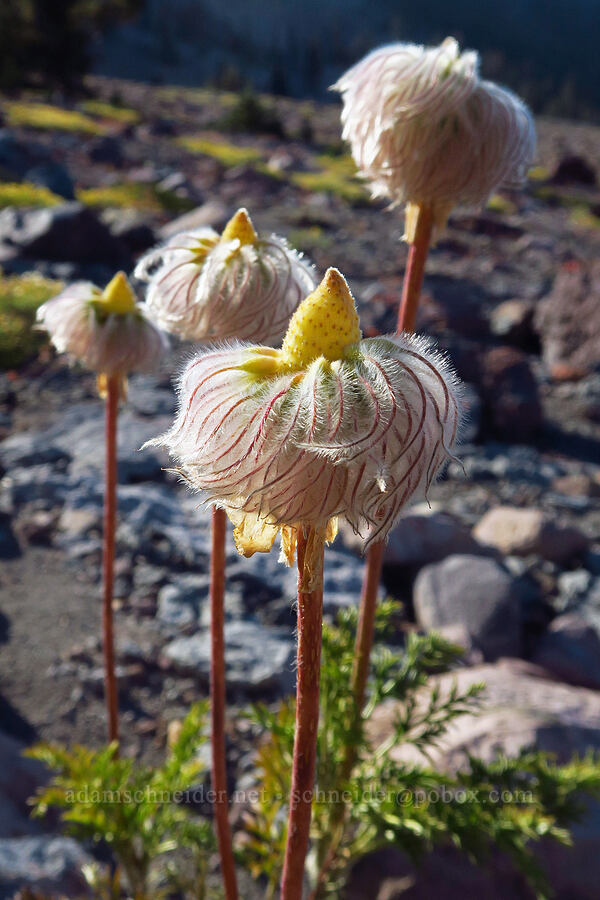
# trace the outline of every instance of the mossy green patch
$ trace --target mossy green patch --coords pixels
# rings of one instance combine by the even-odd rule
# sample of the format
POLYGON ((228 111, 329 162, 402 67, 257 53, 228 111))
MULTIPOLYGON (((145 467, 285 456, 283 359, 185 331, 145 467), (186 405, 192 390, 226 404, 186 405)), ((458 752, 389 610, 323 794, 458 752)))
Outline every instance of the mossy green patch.
POLYGON ((76 193, 79 201, 90 207, 103 208, 135 209, 143 212, 158 213, 166 212, 178 214, 192 209, 195 203, 187 198, 180 197, 173 192, 161 190, 153 184, 134 182, 125 182, 113 185, 81 189, 76 193))
POLYGON ((596 230, 600 229, 600 217, 588 207, 584 205, 581 205, 573 208, 568 221, 573 225, 578 228, 594 229, 596 230))
POLYGON ((4 370, 17 367, 35 355, 38 348, 44 340, 44 334, 33 330, 37 308, 44 302, 59 292, 63 286, 60 282, 47 279, 34 272, 19 276, 3 276, 0 270, 0 369, 4 370))
POLYGON ((59 197, 47 188, 27 182, 19 183, 9 183, 0 183, 0 208, 11 206, 22 207, 50 207, 62 202, 63 198, 59 197))
POLYGON ((311 172, 295 172, 291 177, 292 182, 303 189, 313 192, 322 192, 336 195, 350 204, 359 204, 365 202, 368 198, 368 194, 364 186, 356 179, 356 167, 351 157, 347 155, 337 156, 322 154, 315 159, 321 171, 311 172))
POLYGON ((76 110, 71 110, 43 103, 9 102, 4 108, 8 124, 12 126, 23 126, 47 130, 54 130, 92 134, 101 134, 106 130, 101 124, 83 113, 76 110))
POLYGON ((318 225, 314 225, 306 227, 293 229, 288 235, 288 239, 291 245, 296 249, 302 252, 311 253, 318 249, 325 250, 331 246, 332 242, 332 237, 324 231, 322 227, 318 225))
POLYGON ((140 121, 140 115, 138 111, 133 109, 123 107, 99 100, 91 99, 82 103, 81 107, 84 112, 92 116, 112 120, 126 124, 134 124, 140 121))
POLYGON ((527 174, 529 179, 533 181, 542 181, 546 180, 550 177, 550 173, 548 169, 544 166, 538 165, 530 168, 527 174))
POLYGON ((501 194, 494 194, 489 200, 487 204, 487 209, 504 215, 513 215, 517 210, 516 204, 501 194))
POLYGON ((177 144, 192 153, 211 157, 217 160, 226 167, 232 167, 244 164, 258 163, 264 160, 263 154, 255 148, 241 146, 223 141, 215 141, 200 137, 186 136, 177 139, 177 144))

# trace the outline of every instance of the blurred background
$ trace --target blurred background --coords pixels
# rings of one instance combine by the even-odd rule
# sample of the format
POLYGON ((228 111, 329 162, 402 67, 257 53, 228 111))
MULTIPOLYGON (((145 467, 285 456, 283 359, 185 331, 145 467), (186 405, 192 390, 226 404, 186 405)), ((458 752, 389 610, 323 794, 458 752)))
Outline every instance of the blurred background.
MULTIPOLYGON (((0 897, 10 896, 10 884, 37 883, 21 840, 36 839, 41 860, 52 834, 30 820, 25 800, 41 776, 19 754, 35 738, 101 744, 105 736, 99 623, 103 420, 93 376, 67 364, 32 327, 38 305, 76 278, 106 284, 118 268, 130 273, 142 252, 182 230, 205 225, 220 229, 239 206, 247 206, 259 232, 282 234, 322 272, 334 264, 349 278, 366 335, 393 330, 406 261, 402 213, 372 201, 341 138, 339 98, 327 88, 347 66, 384 41, 437 42, 449 34, 481 52, 483 74, 514 89, 533 106, 538 134, 538 154, 523 190, 497 193, 483 210, 457 209, 429 257, 417 327, 448 352, 466 385, 468 413, 459 460, 390 536, 382 590, 403 603, 391 640, 400 645, 410 631, 438 629, 466 647, 463 683, 487 682, 489 709, 483 717, 467 716, 436 762, 451 769, 470 751, 489 758, 530 745, 551 750, 563 761, 600 746, 600 130, 600 4, 595 0, 420 1, 150 0, 2 0, 0 7, 0 667, 0 897)), ((168 427, 175 409, 172 376, 189 350, 176 347, 160 375, 132 378, 120 425, 116 629, 125 752, 150 760, 162 757, 169 722, 208 690, 207 598, 208 518, 164 470, 166 458, 139 446, 168 427)), ((229 766, 232 785, 251 781, 256 740, 241 712, 251 698, 273 703, 293 690, 295 576, 271 555, 242 560, 228 547, 227 641, 231 715, 229 766)), ((465 860, 431 859, 413 897, 532 897, 505 868, 476 876, 465 860)), ((578 831, 575 850, 545 852, 559 898, 594 900, 600 883, 600 815, 595 813, 578 831)), ((324 612, 329 619, 359 596, 363 565, 355 537, 345 532, 329 550, 324 612)), ((405 863, 390 859, 365 870, 353 897, 375 896, 374 878, 403 877, 405 863)), ((77 865, 65 850, 63 854, 63 892, 77 865)))
POLYGON ((37 78, 47 85, 53 82, 73 84, 83 71, 150 82, 189 85, 211 84, 228 90, 250 85, 257 90, 296 97, 326 98, 328 88, 343 70, 377 44, 398 40, 435 44, 451 33, 466 47, 476 47, 482 55, 484 75, 514 88, 538 113, 597 119, 600 111, 600 65, 597 52, 597 37, 600 30, 600 9, 596 0, 508 0, 502 4, 461 0, 450 5, 439 0, 425 0, 420 4, 400 3, 395 0, 303 0, 233 0, 225 5, 211 0, 93 0, 51 3, 46 0, 5 0, 0 15, 0 78, 5 86, 37 78))

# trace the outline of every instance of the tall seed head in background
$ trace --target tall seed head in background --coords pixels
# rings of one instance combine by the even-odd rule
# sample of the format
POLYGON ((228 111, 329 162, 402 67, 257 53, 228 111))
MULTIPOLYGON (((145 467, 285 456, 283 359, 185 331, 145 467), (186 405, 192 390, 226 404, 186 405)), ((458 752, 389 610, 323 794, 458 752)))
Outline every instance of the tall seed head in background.
POLYGON ((333 87, 343 95, 343 137, 349 141, 358 170, 370 183, 373 196, 388 198, 395 204, 407 204, 407 240, 412 243, 415 207, 428 205, 433 208, 434 222, 437 229, 443 228, 450 212, 457 205, 479 206, 485 203, 493 191, 502 186, 515 186, 523 181, 535 150, 535 132, 532 118, 526 106, 511 92, 478 76, 479 58, 474 50, 461 53, 457 41, 448 37, 440 46, 429 48, 412 44, 396 43, 373 51, 343 75, 333 87))

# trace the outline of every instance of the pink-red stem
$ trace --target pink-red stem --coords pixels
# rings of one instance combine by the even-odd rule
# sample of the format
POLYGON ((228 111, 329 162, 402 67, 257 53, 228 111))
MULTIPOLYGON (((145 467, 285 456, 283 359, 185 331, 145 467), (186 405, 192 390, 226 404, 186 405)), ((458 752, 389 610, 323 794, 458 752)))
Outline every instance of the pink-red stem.
MULTIPOLYGON (((355 663, 353 675, 353 691, 357 716, 361 713, 364 703, 374 631, 374 626, 378 587, 380 583, 384 552, 384 543, 377 543, 372 545, 368 553, 366 562, 355 647, 355 663)), ((423 282, 425 265, 431 241, 433 225, 433 217, 431 208, 421 206, 417 215, 414 239, 410 246, 397 322, 397 334, 414 331, 419 301, 423 282)))
POLYGON ((305 535, 299 531, 297 552, 298 570, 297 651, 297 681, 295 734, 288 832, 281 891, 281 900, 301 900, 303 891, 304 869, 308 847, 315 773, 319 709, 320 668, 322 635, 322 600, 323 540, 312 531, 305 535), (308 559, 307 547, 311 547, 311 560, 308 559))
POLYGON ((228 814, 225 726, 226 687, 225 674, 224 609, 226 515, 224 510, 212 507, 212 538, 210 572, 211 653, 210 680, 211 705, 212 785, 214 796, 214 812, 224 888, 226 900, 237 900, 238 896, 231 832, 228 814))
POLYGON ((119 740, 118 713, 118 699, 114 649, 113 604, 116 510, 117 456, 117 422, 120 385, 119 377, 111 376, 106 381, 105 460, 104 530, 103 539, 103 591, 102 614, 103 645, 105 674, 105 694, 108 718, 108 737, 110 742, 119 740))

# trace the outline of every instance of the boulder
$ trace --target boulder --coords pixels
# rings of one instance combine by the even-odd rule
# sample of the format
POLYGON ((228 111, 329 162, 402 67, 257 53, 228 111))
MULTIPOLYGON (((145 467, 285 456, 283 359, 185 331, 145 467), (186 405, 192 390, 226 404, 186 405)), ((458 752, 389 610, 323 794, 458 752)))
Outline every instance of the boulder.
POLYGON ((27 801, 47 779, 47 771, 41 763, 23 756, 24 745, 10 735, 0 732, 0 839, 19 837, 40 832, 40 825, 38 821, 31 818, 31 810, 27 801))
POLYGON ((532 661, 548 670, 557 678, 571 684, 580 685, 600 690, 600 638, 596 629, 577 613, 570 613, 558 617, 552 621, 548 629, 539 640, 532 657, 532 661))
POLYGON ((14 255, 27 258, 80 263, 102 263, 109 266, 127 269, 131 268, 131 258, 120 241, 112 235, 91 210, 77 203, 67 203, 42 209, 20 209, 9 207, 0 212, 0 243, 14 255))
POLYGON ((443 629, 449 626, 462 626, 468 633, 472 647, 480 651, 486 659, 495 659, 501 656, 517 656, 521 651, 521 610, 523 589, 520 581, 512 576, 506 568, 494 559, 464 554, 450 556, 441 562, 425 566, 418 575, 414 586, 413 599, 416 618, 419 626, 427 630, 443 629))
POLYGON ((441 510, 429 507, 425 502, 416 506, 400 520, 389 536, 384 559, 385 565, 396 566, 421 566, 441 560, 453 554, 478 553, 480 548, 468 529, 450 514, 441 510))
POLYGON ((588 263, 573 260, 563 265, 556 277, 549 293, 537 303, 533 324, 539 336, 544 361, 554 376, 560 378, 569 373, 573 376, 581 375, 593 370, 600 361, 600 260, 588 263))
POLYGON ((538 393, 537 384, 526 354, 514 347, 500 346, 491 349, 484 353, 480 361, 480 375, 481 391, 484 408, 484 424, 493 436, 511 443, 530 441, 540 429, 543 419, 541 402, 538 393))
POLYGON ((25 888, 51 896, 81 896, 87 894, 86 883, 81 867, 92 862, 92 858, 71 838, 43 834, 43 836, 0 839, 0 900, 11 898, 16 890, 25 888))
MULTIPOLYGON (((295 648, 290 630, 269 628, 252 621, 234 621, 225 624, 226 664, 226 677, 228 686, 249 693, 271 689, 286 693, 293 690, 295 679, 293 667, 295 659, 295 648)), ((166 646, 164 653, 164 666, 184 674, 195 676, 204 683, 208 683, 210 663, 210 634, 204 631, 188 637, 177 638, 166 646)))
POLYGON ((551 183, 557 185, 569 185, 573 184, 593 187, 596 183, 596 174, 595 170, 592 166, 584 157, 575 154, 571 154, 562 158, 559 162, 555 171, 550 180, 551 183))
POLYGON ((208 202, 189 212, 185 213, 169 222, 160 229, 159 235, 161 240, 167 240, 180 232, 198 228, 207 227, 220 228, 225 222, 227 218, 227 209, 219 200, 208 202))
POLYGON ((38 165, 28 170, 25 174, 23 180, 46 188, 55 194, 62 197, 67 200, 71 201, 75 199, 75 192, 73 180, 67 168, 59 163, 53 162, 46 162, 48 163, 38 165))
MULTIPOLYGON (((470 685, 483 683, 485 687, 479 709, 455 719, 439 746, 428 749, 431 764, 443 771, 454 772, 467 764, 469 753, 489 762, 499 755, 515 756, 524 748, 533 747, 556 754, 560 762, 566 762, 575 754, 584 755, 589 749, 600 750, 600 693, 586 688, 559 683, 549 679, 546 670, 521 660, 504 659, 497 662, 457 670, 430 678, 427 690, 437 687, 442 697, 448 694, 455 684, 460 692, 466 691, 470 685)), ((397 701, 388 701, 375 711, 369 723, 369 731, 372 743, 377 746, 389 737, 398 705, 397 701)), ((394 759, 427 764, 419 750, 404 743, 392 751, 394 759)), ((426 702, 425 692, 421 702, 426 702)))
MULTIPOLYGON (((510 757, 531 746, 556 754, 559 762, 567 763, 575 753, 582 756, 589 750, 600 751, 600 696, 599 692, 549 681, 543 669, 521 661, 505 659, 495 664, 481 665, 432 677, 427 688, 437 687, 445 697, 455 683, 462 693, 472 684, 483 682, 486 686, 479 712, 458 717, 451 725, 446 736, 427 758, 408 744, 400 745, 391 752, 398 761, 434 767, 453 774, 467 764, 469 754, 489 761, 504 755, 510 757)), ((458 900, 463 897, 484 897, 488 900, 532 900, 533 895, 505 858, 494 853, 483 869, 476 869, 456 848, 437 848, 425 858, 423 866, 416 869, 399 850, 390 849, 359 862, 351 880, 351 886, 357 884, 359 874, 363 879, 354 893, 348 891, 348 900, 371 896, 386 900, 410 898, 414 900, 458 900), (370 881, 364 880, 369 871, 370 881)), ((564 847, 553 841, 542 842, 536 849, 539 860, 547 872, 555 900, 595 900, 600 879, 600 806, 594 802, 572 830, 574 847, 564 847)), ((377 746, 391 735, 399 704, 391 700, 376 710, 368 725, 373 746, 377 746)))
POLYGON ((585 535, 575 527, 560 525, 548 519, 542 510, 535 508, 520 508, 508 506, 499 506, 488 511, 477 524, 473 530, 473 535, 481 545, 493 548, 506 555, 526 556, 533 554, 559 564, 565 564, 586 551, 589 542, 585 535))
POLYGON ((493 334, 505 342, 523 348, 529 348, 534 338, 534 334, 532 325, 533 321, 534 305, 528 301, 517 299, 511 299, 501 303, 492 310, 490 321, 490 327, 493 334))
POLYGON ((177 580, 162 587, 158 594, 158 606, 157 617, 164 624, 180 627, 199 622, 201 608, 208 598, 209 588, 209 581, 208 576, 180 576, 177 580))

